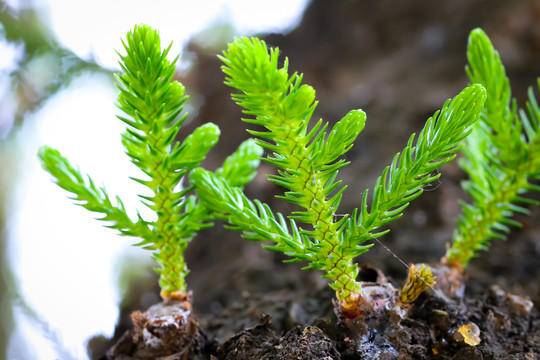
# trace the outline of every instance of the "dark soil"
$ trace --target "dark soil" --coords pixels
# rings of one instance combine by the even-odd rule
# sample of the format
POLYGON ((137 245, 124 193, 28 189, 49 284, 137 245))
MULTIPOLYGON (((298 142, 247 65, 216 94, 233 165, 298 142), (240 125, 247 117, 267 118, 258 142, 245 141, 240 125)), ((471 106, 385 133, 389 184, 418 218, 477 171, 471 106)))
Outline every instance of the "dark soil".
MULTIPOLYGON (((512 232, 507 241, 497 241, 469 266, 464 297, 450 299, 431 293, 421 296, 403 316, 387 312, 366 334, 359 335, 352 325, 339 322, 332 305, 334 295, 318 272, 301 270, 297 264, 283 264, 284 256, 263 250, 259 244, 249 242, 218 225, 201 233, 190 245, 186 257, 191 271, 188 281, 194 296, 194 311, 198 321, 197 329, 205 339, 193 356, 209 359, 540 359, 540 222, 540 209, 531 207, 531 215, 518 217, 525 226, 512 232), (467 345, 456 329, 471 322, 479 326, 481 343, 475 346, 467 345)), ((315 88, 320 102, 315 115, 333 123, 353 108, 362 108, 368 115, 366 127, 347 157, 352 163, 339 174, 348 187, 340 209, 346 214, 357 206, 365 189, 370 188, 394 155, 404 147, 411 132, 418 132, 428 117, 468 84, 464 71, 467 36, 473 28, 482 26, 500 52, 519 106, 523 106, 527 87, 535 84, 540 71, 540 6, 537 1, 517 0, 391 1, 313 0, 301 24, 288 35, 263 35, 269 45, 278 46, 289 59, 291 70, 304 72, 304 81, 315 88)), ((405 263, 437 263, 444 254, 460 211, 457 198, 468 199, 458 184, 465 175, 454 162, 443 167, 440 181, 414 201, 381 241, 405 263)), ((240 109, 230 100, 230 90, 224 85, 215 51, 194 43, 189 47, 197 60, 195 69, 181 80, 192 93, 197 115, 185 128, 185 135, 204 122, 212 121, 220 126, 223 136, 205 167, 214 168, 247 137, 240 109)), ((378 267, 398 288, 407 276, 407 269, 387 249, 377 244, 357 261, 378 267)), ((264 175, 275 170, 263 163, 258 177, 247 188, 248 195, 270 204, 275 209, 288 215, 293 207, 273 198, 280 190, 266 180, 264 175)), ((149 308, 148 296, 131 295, 125 304, 116 339, 132 326, 129 317, 131 311, 149 308)), ((102 357, 109 343, 95 338, 90 346, 94 359, 102 357)), ((141 294, 150 290, 139 283, 136 290, 141 294)))
MULTIPOLYGON (((368 334, 360 336, 343 324, 339 324, 335 316, 314 320, 310 326, 294 326, 286 331, 278 331, 271 325, 269 316, 263 314, 259 324, 242 330, 224 342, 217 350, 217 357, 223 359, 408 359, 536 359, 540 351, 540 317, 538 312, 522 312, 522 308, 514 302, 499 287, 495 286, 485 296, 448 302, 432 294, 423 296, 410 308, 407 315, 397 323, 390 317, 378 319, 380 325, 370 328, 368 334), (467 345, 457 330, 460 326, 473 321, 481 330, 481 343, 476 346, 467 345)), ((301 307, 299 303, 289 301, 290 308, 301 307)), ((278 295, 273 297, 272 301, 284 301, 278 295)), ((253 305, 246 303, 246 309, 253 309, 253 305)), ((284 314, 276 312, 280 317, 284 314)))
POLYGON ((201 316, 199 325, 190 315, 183 318, 190 306, 177 302, 153 305, 147 313, 134 312, 132 316, 135 329, 127 331, 107 354, 107 359, 124 360, 147 359, 220 359, 224 360, 275 359, 386 359, 390 360, 399 359, 537 359, 540 352, 540 314, 529 299, 507 293, 495 284, 484 295, 450 299, 443 295, 428 291, 412 304, 402 308, 391 306, 376 317, 358 320, 339 320, 332 312, 332 293, 326 288, 305 297, 296 292, 279 292, 244 297, 241 302, 231 306, 215 317, 201 316), (461 326, 473 323, 479 328, 479 344, 468 344, 459 330, 461 326))

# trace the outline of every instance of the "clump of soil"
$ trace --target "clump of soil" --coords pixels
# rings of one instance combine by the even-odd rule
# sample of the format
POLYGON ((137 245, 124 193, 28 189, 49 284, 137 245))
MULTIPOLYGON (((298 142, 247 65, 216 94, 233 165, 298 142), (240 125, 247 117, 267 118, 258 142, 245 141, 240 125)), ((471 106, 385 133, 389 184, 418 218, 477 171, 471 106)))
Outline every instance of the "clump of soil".
POLYGON ((261 322, 255 326, 248 328, 233 336, 229 339, 217 349, 217 358, 225 360, 246 360, 257 359, 266 360, 282 358, 283 359, 334 359, 339 357, 339 353, 335 347, 335 342, 330 339, 326 333, 316 326, 295 327, 280 337, 271 327, 271 317, 268 315, 262 315, 261 322))

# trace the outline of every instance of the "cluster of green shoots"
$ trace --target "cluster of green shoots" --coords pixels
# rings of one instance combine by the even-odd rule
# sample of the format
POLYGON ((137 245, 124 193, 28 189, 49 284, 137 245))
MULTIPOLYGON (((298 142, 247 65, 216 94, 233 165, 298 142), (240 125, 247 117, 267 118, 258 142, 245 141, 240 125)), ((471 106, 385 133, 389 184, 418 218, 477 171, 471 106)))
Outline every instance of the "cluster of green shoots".
MULTIPOLYGON (((138 244, 152 250, 158 264, 163 298, 186 292, 184 249, 199 229, 210 226, 213 219, 226 220, 229 228, 241 232, 245 239, 266 242, 262 247, 289 255, 289 262, 306 262, 306 269, 320 270, 329 280, 343 309, 353 312, 364 298, 361 283, 356 280, 359 270, 353 259, 369 250, 373 240, 389 232, 387 225, 400 218, 411 201, 421 195, 425 186, 439 178, 438 168, 455 158, 459 150, 463 150, 462 166, 471 178, 463 185, 475 201, 473 205, 465 204, 452 245, 448 247, 445 262, 464 268, 477 251, 486 249, 489 239, 502 237, 510 225, 519 225, 509 217, 516 212, 528 212, 521 204, 536 203, 521 196, 526 190, 540 190, 529 181, 539 177, 540 160, 537 156, 540 110, 531 92, 527 110, 518 112, 510 97, 509 83, 497 52, 481 29, 471 32, 468 54, 470 65, 467 71, 472 83, 430 117, 418 135, 412 133, 405 147, 382 172, 372 191, 365 190, 359 207, 345 216, 338 208, 346 188, 338 178, 338 171, 348 164, 343 158, 363 129, 367 116, 360 110, 352 110, 332 126, 322 120, 310 121, 317 104, 314 88, 302 83, 302 75, 288 73, 288 60, 279 61, 279 49, 268 49, 264 42, 256 38, 236 39, 221 56, 227 85, 239 91, 232 96, 249 118, 242 120, 259 128, 247 131, 258 140, 248 140, 213 173, 198 166, 218 139, 219 130, 215 124, 204 124, 180 144, 174 140, 186 115, 182 116, 182 105, 186 99, 182 85, 172 80, 175 61, 167 61, 168 48, 161 51, 158 33, 145 26, 136 26, 124 44, 127 54, 120 57, 124 74, 119 76, 119 106, 126 116, 118 116, 128 127, 122 139, 130 160, 144 173, 143 179, 133 179, 150 188, 154 196, 141 196, 143 203, 156 213, 157 221, 146 221, 138 214, 136 221, 129 219, 119 197, 114 205, 103 187, 97 187, 89 177, 83 175, 55 150, 45 147, 39 152, 45 168, 52 174, 59 186, 72 193, 77 203, 91 211, 103 214, 102 220, 122 234, 141 238, 138 244), (299 207, 288 216, 273 212, 267 204, 247 198, 242 187, 252 179, 262 156, 262 148, 268 155, 263 159, 278 168, 277 174, 268 176, 269 180, 287 189, 280 198, 299 207), (190 182, 184 188, 178 186, 187 175, 190 182)), ((419 291, 434 283, 429 268, 422 266, 412 272, 401 296, 403 301, 412 302, 419 291)))

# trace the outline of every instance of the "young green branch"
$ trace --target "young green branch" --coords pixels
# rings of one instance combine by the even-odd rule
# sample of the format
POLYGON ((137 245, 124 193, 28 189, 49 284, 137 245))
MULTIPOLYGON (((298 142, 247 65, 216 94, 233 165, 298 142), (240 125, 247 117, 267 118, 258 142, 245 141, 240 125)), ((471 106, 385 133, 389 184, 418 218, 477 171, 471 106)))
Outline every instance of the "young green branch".
POLYGON ((471 131, 471 127, 477 120, 485 99, 485 92, 482 86, 475 84, 464 90, 453 99, 446 102, 441 110, 436 112, 426 123, 415 143, 415 134, 411 135, 406 148, 395 156, 391 165, 385 168, 382 175, 377 179, 370 209, 367 205, 368 191, 365 192, 360 210, 355 210, 355 227, 352 236, 362 239, 374 237, 373 231, 401 217, 403 211, 413 199, 421 195, 425 186, 440 177, 440 173, 434 173, 437 169, 455 158, 457 152, 462 146, 462 142, 471 131))
POLYGON ((530 182, 538 179, 540 172, 540 159, 537 155, 540 149, 540 111, 531 88, 526 111, 518 113, 515 100, 511 100, 511 92, 509 82, 499 55, 482 29, 475 29, 470 34, 467 54, 469 62, 467 73, 472 82, 481 84, 487 89, 487 97, 480 121, 476 124, 463 149, 464 157, 460 164, 471 178, 463 183, 463 188, 472 196, 473 204, 462 203, 463 214, 458 221, 458 227, 453 236, 452 246, 447 250, 446 261, 452 265, 465 268, 478 251, 488 249, 490 239, 505 239, 505 234, 509 232, 509 226, 521 226, 518 222, 510 218, 516 213, 529 213, 523 205, 540 203, 522 196, 526 192, 532 190, 539 192, 540 188, 530 182))
MULTIPOLYGON (((185 277, 188 273, 183 254, 189 242, 200 229, 210 226, 212 217, 207 208, 197 201, 193 195, 187 196, 192 187, 182 187, 180 183, 187 174, 201 163, 210 149, 216 144, 220 133, 218 127, 211 123, 200 126, 181 143, 175 141, 186 114, 182 115, 183 105, 187 98, 183 85, 173 80, 176 58, 170 63, 167 57, 170 46, 162 51, 158 33, 147 26, 141 25, 128 32, 124 46, 126 54, 120 56, 120 64, 125 73, 118 75, 120 93, 118 99, 119 107, 125 115, 117 117, 128 126, 121 140, 130 159, 143 172, 142 177, 132 179, 147 187, 152 195, 148 196, 139 195, 142 202, 156 214, 155 221, 146 221, 138 213, 136 222, 129 218, 119 197, 113 205, 105 188, 96 186, 90 177, 84 175, 56 150, 44 146, 39 153, 44 168, 51 173, 58 185, 72 194, 72 199, 90 211, 102 214, 101 220, 124 235, 141 238, 138 245, 153 251, 153 256, 160 266, 156 270, 160 276, 159 281, 164 299, 186 293, 185 277)), ((262 150, 252 141, 247 141, 225 161, 223 167, 217 170, 216 176, 241 188, 254 177, 262 150)))

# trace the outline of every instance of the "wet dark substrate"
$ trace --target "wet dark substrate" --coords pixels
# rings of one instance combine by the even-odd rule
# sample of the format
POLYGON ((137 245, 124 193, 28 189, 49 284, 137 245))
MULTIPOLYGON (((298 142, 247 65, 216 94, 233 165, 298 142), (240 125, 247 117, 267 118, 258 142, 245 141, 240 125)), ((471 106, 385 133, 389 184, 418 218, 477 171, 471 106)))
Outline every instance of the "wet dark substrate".
POLYGON ((410 309, 407 317, 396 326, 388 319, 388 326, 372 329, 366 337, 355 338, 351 331, 342 325, 337 325, 337 318, 331 314, 318 320, 313 312, 317 308, 316 302, 321 301, 319 309, 329 310, 332 294, 324 290, 325 296, 297 302, 283 292, 271 294, 264 297, 245 298, 245 303, 225 312, 217 320, 209 319, 202 321, 210 334, 219 334, 246 324, 246 318, 252 318, 257 315, 261 316, 259 321, 238 332, 219 345, 214 355, 219 359, 416 359, 537 359, 540 355, 540 316, 537 309, 526 310, 522 303, 524 299, 507 294, 497 286, 493 286, 484 296, 467 296, 463 299, 450 302, 432 294, 421 297, 410 309), (481 343, 475 347, 465 344, 457 331, 460 326, 471 322, 475 323, 481 330, 481 343), (310 318, 315 317, 307 324, 297 324, 297 320, 310 318), (273 314, 262 316, 262 311, 273 314))
MULTIPOLYGON (((308 297, 289 291, 282 291, 260 295, 244 294, 242 301, 230 306, 215 316, 199 314, 198 331, 192 319, 188 327, 192 333, 197 332, 196 338, 179 341, 180 332, 174 328, 174 347, 169 352, 154 354, 146 349, 143 356, 134 353, 143 354, 132 342, 141 342, 141 336, 130 332, 124 334, 114 352, 109 351, 109 359, 220 359, 224 360, 261 359, 265 360, 280 359, 446 359, 538 359, 540 355, 540 314, 531 301, 525 298, 507 293, 495 284, 483 295, 468 294, 462 299, 450 299, 430 293, 422 295, 408 310, 403 318, 391 313, 382 315, 371 324, 368 334, 362 335, 338 321, 332 310, 332 292, 325 288, 308 297), (460 326, 475 323, 480 328, 480 342, 477 346, 467 345, 458 331, 460 326), (191 343, 192 347, 189 352, 182 344, 191 343)), ((140 322, 141 313, 136 314, 140 322)))

